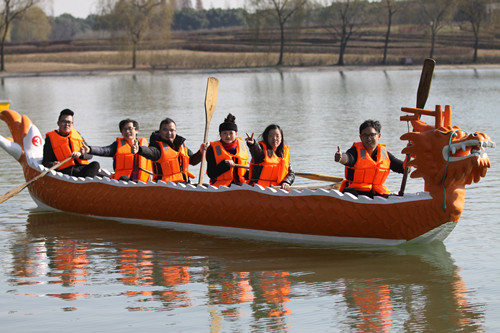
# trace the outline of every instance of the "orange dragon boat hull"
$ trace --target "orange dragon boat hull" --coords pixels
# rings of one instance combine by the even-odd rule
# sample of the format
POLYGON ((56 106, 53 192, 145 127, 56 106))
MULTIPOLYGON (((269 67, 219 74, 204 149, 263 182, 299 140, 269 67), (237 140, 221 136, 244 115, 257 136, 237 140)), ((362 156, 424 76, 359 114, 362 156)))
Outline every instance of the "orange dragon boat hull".
MULTIPOLYGON (((29 191, 33 199, 40 207, 65 212, 133 223, 150 224, 229 236, 242 236, 255 238, 333 244, 361 244, 394 245, 405 243, 425 243, 444 240, 458 222, 463 206, 464 183, 480 180, 490 163, 483 149, 491 142, 487 136, 481 133, 479 142, 466 146, 471 148, 471 155, 479 150, 479 154, 468 159, 474 166, 463 179, 462 185, 447 178, 447 197, 438 186, 430 186, 425 175, 419 175, 426 180, 426 192, 401 196, 377 197, 373 199, 363 196, 356 197, 333 190, 295 190, 287 191, 248 185, 216 188, 212 186, 157 182, 139 183, 117 181, 106 177, 78 178, 52 171, 29 186, 29 191), (445 201, 448 208, 442 209, 445 201)), ((47 169, 41 165, 43 141, 39 131, 26 116, 22 116, 11 110, 5 110, 0 116, 8 125, 14 138, 0 137, 0 145, 21 163, 26 180, 31 179, 47 169)), ((415 157, 414 167, 421 172, 424 167, 418 158, 419 151, 408 151, 415 157)), ((419 137, 412 137, 414 143, 422 145, 419 137)))

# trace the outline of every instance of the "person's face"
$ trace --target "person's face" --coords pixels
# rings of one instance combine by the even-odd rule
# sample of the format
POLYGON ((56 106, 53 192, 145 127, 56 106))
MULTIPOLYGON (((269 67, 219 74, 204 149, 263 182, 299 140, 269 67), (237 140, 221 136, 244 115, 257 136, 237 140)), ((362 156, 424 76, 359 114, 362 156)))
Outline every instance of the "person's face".
POLYGON ((163 140, 167 140, 171 142, 173 142, 176 136, 176 126, 174 123, 171 123, 167 124, 163 124, 160 129, 159 132, 160 136, 163 140))
POLYGON ((69 115, 64 115, 62 116, 61 116, 57 123, 60 132, 64 134, 66 134, 70 133, 70 132, 73 127, 73 116, 69 115))
POLYGON ((220 132, 220 136, 222 141, 227 144, 231 143, 235 141, 237 136, 237 132, 233 130, 226 130, 220 132))
POLYGON ((275 149, 281 144, 282 140, 282 138, 281 133, 279 129, 271 129, 269 133, 267 139, 268 143, 270 144, 273 149, 275 149))
POLYGON ((368 127, 364 129, 363 129, 360 135, 361 142, 362 142, 364 146, 367 150, 372 151, 375 149, 378 144, 381 134, 376 131, 373 127, 368 127))
POLYGON ((128 140, 132 140, 132 141, 136 139, 138 132, 138 131, 134 126, 133 122, 127 122, 122 129, 121 133, 124 139, 128 140))

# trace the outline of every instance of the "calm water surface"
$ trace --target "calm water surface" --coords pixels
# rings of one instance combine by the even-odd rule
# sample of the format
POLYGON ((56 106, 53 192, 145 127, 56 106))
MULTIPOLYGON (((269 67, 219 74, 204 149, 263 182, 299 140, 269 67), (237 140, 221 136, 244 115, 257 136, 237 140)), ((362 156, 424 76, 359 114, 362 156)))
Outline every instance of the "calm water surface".
MULTIPOLYGON (((107 221, 38 210, 26 190, 0 206, 0 328, 6 332, 86 332, 90 331, 247 332, 460 332, 500 332, 500 270, 498 263, 500 228, 500 210, 497 203, 500 171, 498 150, 489 150, 492 167, 484 181, 467 187, 465 210, 459 223, 446 242, 424 246, 395 248, 318 248, 268 242, 235 239, 107 221)), ((189 147, 195 151, 203 139, 205 119, 204 96, 208 76, 216 76, 220 82, 217 107, 212 119, 210 140, 217 139, 217 128, 229 111, 236 116, 240 136, 253 132, 259 135, 267 124, 275 122, 281 125, 291 149, 292 162, 296 171, 343 175, 343 168, 332 160, 337 145, 346 150, 357 137, 358 126, 364 119, 375 118, 382 122, 382 140, 396 156, 406 144, 398 139, 408 128, 399 119, 401 106, 415 107, 419 73, 418 69, 405 71, 293 71, 257 73, 203 73, 4 78, 0 83, 0 99, 10 99, 11 108, 28 115, 43 133, 54 129, 59 111, 67 107, 76 111, 75 126, 91 145, 109 145, 119 134, 117 122, 129 116, 140 121, 140 134, 147 137, 167 115, 176 120, 179 135, 185 136, 189 147)), ((453 105, 453 123, 468 131, 483 131, 499 142, 500 110, 500 69, 442 70, 437 68, 426 108, 433 109, 436 104, 453 105)), ((18 164, 1 149, 0 192, 4 193, 25 181, 18 164)), ((391 175, 387 183, 394 192, 399 189, 401 175, 391 175)), ((410 179, 406 192, 422 191, 422 181, 410 179)), ((112 159, 98 158, 104 168, 111 169, 112 159)), ((0 133, 6 137, 10 133, 2 121, 0 133)), ((297 179, 297 184, 307 184, 307 180, 297 179)))

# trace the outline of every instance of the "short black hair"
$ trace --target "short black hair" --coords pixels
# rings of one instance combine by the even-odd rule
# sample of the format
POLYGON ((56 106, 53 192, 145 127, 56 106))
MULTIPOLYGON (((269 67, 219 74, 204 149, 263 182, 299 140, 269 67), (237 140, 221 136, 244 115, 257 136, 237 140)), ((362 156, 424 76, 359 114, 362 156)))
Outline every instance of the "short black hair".
POLYGON ((379 121, 368 119, 369 120, 365 120, 360 126, 359 130, 359 134, 361 134, 361 133, 365 128, 372 127, 376 130, 377 134, 381 132, 381 127, 382 127, 379 121))
POLYGON ((174 123, 172 124, 176 125, 175 121, 173 119, 166 117, 168 118, 163 119, 160 124, 159 129, 161 129, 161 128, 164 124, 168 124, 167 125, 171 123, 174 123))
POLYGON ((126 124, 131 123, 129 122, 133 123, 134 128, 138 131, 139 129, 139 123, 136 121, 129 118, 123 120, 121 120, 119 124, 120 133, 122 131, 126 124))
POLYGON ((60 121, 62 116, 66 116, 68 115, 73 117, 74 116, 74 112, 71 110, 67 108, 61 111, 59 116, 58 121, 60 121))

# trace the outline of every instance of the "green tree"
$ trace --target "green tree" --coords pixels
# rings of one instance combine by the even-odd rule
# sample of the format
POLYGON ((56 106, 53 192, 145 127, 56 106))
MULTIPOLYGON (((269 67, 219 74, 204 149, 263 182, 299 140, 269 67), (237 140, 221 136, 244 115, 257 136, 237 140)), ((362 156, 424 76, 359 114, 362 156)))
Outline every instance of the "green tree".
POLYGON ((207 28, 209 22, 208 21, 203 11, 198 11, 193 8, 189 7, 184 7, 180 10, 175 12, 174 17, 173 29, 176 30, 188 30, 186 31, 196 30, 200 29, 207 28))
POLYGON ((277 21, 280 29, 280 52, 279 59, 276 65, 278 66, 282 65, 283 59, 284 50, 285 42, 285 26, 288 20, 293 17, 296 13, 304 9, 308 1, 309 0, 249 0, 252 7, 258 10, 272 10, 276 16, 277 21))
POLYGON ((0 4, 1 13, 0 22, 0 71, 5 71, 5 43, 7 39, 10 29, 12 23, 21 18, 24 13, 30 8, 36 5, 40 0, 3 0, 0 4))
POLYGON ((45 13, 41 8, 37 7, 33 7, 28 9, 22 17, 18 20, 13 22, 12 26, 11 37, 11 41, 33 41, 48 40, 50 36, 52 28, 51 23, 45 13))
POLYGON ((91 30, 92 28, 91 24, 88 23, 88 20, 77 18, 74 17, 70 14, 65 13, 55 18, 54 21, 51 38, 54 39, 70 39, 74 37, 79 33, 83 33, 87 30, 91 30))

